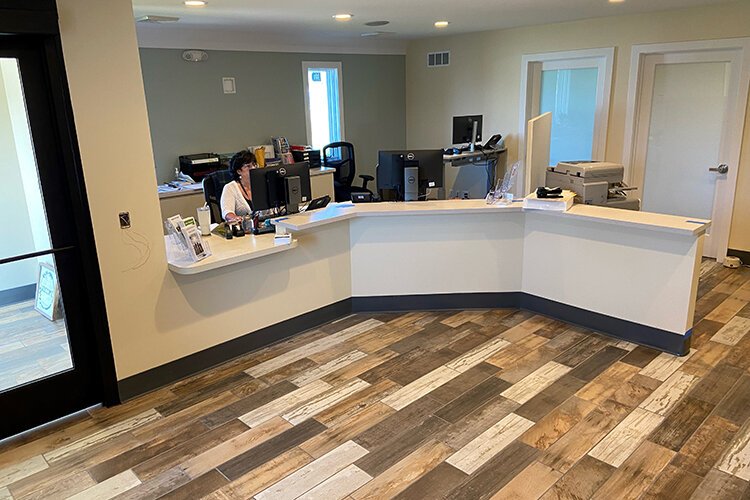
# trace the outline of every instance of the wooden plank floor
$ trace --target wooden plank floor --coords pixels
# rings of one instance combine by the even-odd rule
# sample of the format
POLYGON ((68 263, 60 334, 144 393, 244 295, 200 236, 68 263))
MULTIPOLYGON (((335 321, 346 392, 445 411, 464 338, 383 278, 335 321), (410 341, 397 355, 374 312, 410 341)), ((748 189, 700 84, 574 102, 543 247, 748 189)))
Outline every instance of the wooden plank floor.
POLYGON ((60 425, 0 445, 0 499, 62 498, 363 499, 640 498, 750 498, 750 269, 727 270, 710 261, 703 264, 691 355, 677 358, 527 312, 507 309, 364 315, 352 315, 113 408, 98 409, 60 425))
POLYGON ((65 319, 49 320, 34 309, 34 300, 26 300, 21 302, 0 306, 0 391, 72 368, 72 362, 70 354, 65 319))

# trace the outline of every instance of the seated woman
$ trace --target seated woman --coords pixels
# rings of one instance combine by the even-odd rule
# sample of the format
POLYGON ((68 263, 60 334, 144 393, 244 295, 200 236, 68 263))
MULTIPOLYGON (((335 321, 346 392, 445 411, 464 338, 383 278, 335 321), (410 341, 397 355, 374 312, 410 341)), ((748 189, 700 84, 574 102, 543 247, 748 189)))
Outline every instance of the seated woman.
MULTIPOLYGON (((230 161, 230 169, 234 180, 223 187, 220 202, 223 219, 228 222, 233 222, 239 220, 246 215, 254 215, 255 211, 253 207, 250 180, 250 170, 258 167, 255 155, 251 151, 245 150, 235 154, 230 161)), ((275 215, 275 210, 265 210, 259 212, 260 218, 269 217, 275 215)))

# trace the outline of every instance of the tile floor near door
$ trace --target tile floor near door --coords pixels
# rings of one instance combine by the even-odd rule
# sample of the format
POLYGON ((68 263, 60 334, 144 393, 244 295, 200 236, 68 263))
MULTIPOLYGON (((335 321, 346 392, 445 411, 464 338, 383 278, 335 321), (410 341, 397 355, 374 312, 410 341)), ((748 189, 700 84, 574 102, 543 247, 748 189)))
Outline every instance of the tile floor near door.
POLYGON ((750 498, 750 269, 730 271, 707 261, 703 267, 691 355, 678 358, 515 309, 350 316, 116 407, 96 410, 56 427, 0 446, 0 498, 207 498, 224 499, 363 498, 462 499, 485 498, 750 498))

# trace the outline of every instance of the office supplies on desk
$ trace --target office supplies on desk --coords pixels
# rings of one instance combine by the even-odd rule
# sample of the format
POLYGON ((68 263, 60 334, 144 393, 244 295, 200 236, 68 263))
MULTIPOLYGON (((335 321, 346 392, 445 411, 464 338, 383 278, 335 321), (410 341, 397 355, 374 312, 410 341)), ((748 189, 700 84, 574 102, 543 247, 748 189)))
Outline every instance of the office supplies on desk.
POLYGON ((561 189, 560 198, 539 198, 536 192, 530 194, 524 198, 523 205, 523 209, 531 209, 555 211, 567 211, 573 204, 575 196, 574 192, 561 189))
POLYGON ((275 232, 273 225, 266 225, 262 223, 259 227, 255 227, 252 231, 253 235, 258 235, 271 233, 275 232))
POLYGON ((207 202, 204 206, 197 208, 197 217, 201 235, 204 236, 210 236, 210 228, 211 220, 210 209, 207 202))
POLYGON ((559 187, 550 188, 548 187, 541 186, 536 189, 536 197, 540 199, 557 199, 562 198, 562 189, 559 187))
MULTIPOLYGON (((482 148, 483 149, 495 149, 498 144, 502 139, 502 135, 500 134, 495 134, 488 140, 482 148)), ((504 147, 499 147, 496 149, 504 149, 504 147)))
POLYGON ((499 204, 510 205, 514 200, 514 196, 512 192, 512 188, 516 180, 517 172, 520 167, 520 161, 516 161, 505 173, 503 179, 499 179, 496 184, 494 189, 489 192, 486 198, 486 202, 489 204, 499 204))
POLYGON ((275 155, 276 157, 281 158, 283 154, 290 152, 290 146, 288 141, 285 137, 279 136, 277 137, 272 137, 272 141, 275 155))
POLYGON ((331 201, 331 197, 328 195, 326 195, 321 197, 313 199, 306 207, 305 211, 309 211, 318 209, 323 208, 331 201))
POLYGON ((168 218, 165 222, 166 228, 173 246, 177 251, 185 255, 194 262, 199 261, 211 255, 211 251, 207 242, 202 239, 197 227, 194 217, 188 217, 183 219, 179 214, 168 218))
POLYGON ((266 158, 265 155, 265 147, 263 146, 259 146, 254 149, 254 153, 258 167, 264 167, 266 158))
POLYGON ((615 163, 591 161, 573 161, 569 162, 559 162, 556 166, 547 168, 545 184, 553 186, 558 186, 576 193, 576 201, 587 204, 634 210, 640 210, 640 200, 629 197, 627 192, 637 188, 627 186, 623 181, 624 173, 623 165, 615 163))
POLYGON ((351 201, 354 203, 365 203, 374 201, 373 199, 373 195, 370 193, 365 193, 362 192, 358 193, 352 193, 351 201))

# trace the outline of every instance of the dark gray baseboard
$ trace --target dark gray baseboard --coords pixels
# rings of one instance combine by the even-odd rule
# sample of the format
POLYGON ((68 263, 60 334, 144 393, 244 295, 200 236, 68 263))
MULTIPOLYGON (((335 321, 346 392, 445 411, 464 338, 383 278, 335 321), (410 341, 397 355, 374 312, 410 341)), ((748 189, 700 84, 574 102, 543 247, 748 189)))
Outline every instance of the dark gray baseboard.
POLYGON ((385 311, 394 312, 425 310, 504 308, 520 308, 523 292, 498 292, 496 293, 471 293, 389 296, 352 297, 352 312, 381 312, 385 311))
POLYGON ((353 312, 367 312, 457 309, 475 309, 512 307, 527 310, 596 331, 617 338, 681 356, 689 352, 692 330, 683 335, 676 334, 671 332, 594 312, 521 292, 499 292, 493 293, 440 294, 426 295, 352 297, 353 312))
POLYGON ((36 284, 31 284, 0 291, 0 306, 10 305, 35 298, 36 284))
POLYGON ((146 371, 118 381, 120 400, 124 401, 208 369, 217 365, 300 333, 351 313, 351 299, 346 299, 256 331, 146 371))
POLYGON ((728 249, 727 254, 729 256, 734 256, 740 258, 743 264, 750 264, 750 251, 746 251, 733 249, 728 249))
POLYGON ((691 342, 692 329, 683 335, 586 310, 529 294, 522 294, 521 308, 576 325, 623 340, 653 348, 680 356, 686 355, 689 351, 691 342))
POLYGON ((520 292, 441 294, 425 295, 353 297, 259 330, 119 381, 118 385, 121 402, 210 368, 253 351, 354 312, 370 312, 426 310, 505 308, 520 308, 584 327, 613 337, 679 355, 684 355, 689 352, 692 330, 682 335, 601 314, 520 292))

